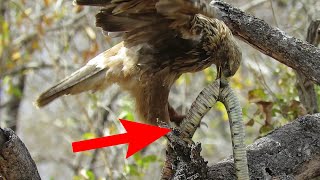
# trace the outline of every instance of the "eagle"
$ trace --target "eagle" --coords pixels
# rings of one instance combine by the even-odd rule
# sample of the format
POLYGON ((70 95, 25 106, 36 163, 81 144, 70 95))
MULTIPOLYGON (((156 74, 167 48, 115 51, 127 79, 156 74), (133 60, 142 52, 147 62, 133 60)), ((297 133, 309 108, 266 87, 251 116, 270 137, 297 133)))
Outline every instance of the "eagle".
POLYGON ((96 15, 96 26, 102 28, 104 33, 114 36, 121 36, 123 41, 98 55, 81 68, 40 95, 36 101, 37 107, 43 107, 60 96, 90 91, 94 92, 108 88, 111 84, 117 84, 123 90, 129 92, 135 102, 135 107, 138 120, 145 123, 156 125, 158 119, 165 122, 173 121, 179 124, 183 117, 175 112, 168 102, 169 91, 174 82, 184 73, 191 73, 203 70, 215 63, 221 76, 229 77, 235 74, 240 65, 241 57, 241 52, 229 28, 221 21, 207 16, 208 0, 74 0, 74 4, 81 6, 93 6, 100 7, 100 11, 96 15))

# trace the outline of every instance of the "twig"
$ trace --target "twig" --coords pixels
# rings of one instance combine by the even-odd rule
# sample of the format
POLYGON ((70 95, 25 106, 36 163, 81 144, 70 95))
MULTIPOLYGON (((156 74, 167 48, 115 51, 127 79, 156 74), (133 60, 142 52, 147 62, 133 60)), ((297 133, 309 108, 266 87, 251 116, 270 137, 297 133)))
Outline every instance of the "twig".
POLYGON ((272 11, 273 17, 276 27, 280 27, 279 26, 276 16, 273 4, 273 0, 269 0, 272 11))
MULTIPOLYGON (((0 78, 7 76, 11 75, 9 76, 15 75, 21 73, 25 71, 34 70, 40 70, 53 68, 57 67, 56 65, 43 63, 29 63, 31 64, 26 64, 18 67, 10 71, 0 74, 0 78)), ((62 65, 59 67, 64 68, 73 69, 76 68, 72 65, 66 65, 64 66, 62 65)))
MULTIPOLYGON (((47 29, 43 31, 46 32, 48 32, 47 33, 56 31, 60 30, 64 28, 68 28, 70 26, 74 26, 75 24, 76 23, 84 17, 87 13, 88 12, 84 11, 74 16, 75 17, 64 24, 55 26, 47 29)), ((33 32, 29 34, 26 34, 22 35, 14 40, 13 41, 13 45, 16 46, 20 46, 21 44, 25 44, 31 40, 37 37, 40 34, 37 32, 33 32)))
MULTIPOLYGON (((311 114, 319 112, 319 110, 317 100, 317 95, 315 90, 314 83, 306 78, 303 74, 298 71, 295 71, 297 80, 296 85, 298 91, 299 97, 300 100, 304 107, 306 108, 307 112, 311 114)), ((311 44, 313 44, 316 46, 319 44, 320 40, 320 18, 319 20, 313 21, 311 22, 309 26, 306 40, 311 44)))
POLYGON ((263 4, 264 3, 268 1, 269 0, 253 0, 255 1, 251 1, 251 2, 244 5, 239 8, 244 11, 249 11, 254 8, 258 6, 263 4))

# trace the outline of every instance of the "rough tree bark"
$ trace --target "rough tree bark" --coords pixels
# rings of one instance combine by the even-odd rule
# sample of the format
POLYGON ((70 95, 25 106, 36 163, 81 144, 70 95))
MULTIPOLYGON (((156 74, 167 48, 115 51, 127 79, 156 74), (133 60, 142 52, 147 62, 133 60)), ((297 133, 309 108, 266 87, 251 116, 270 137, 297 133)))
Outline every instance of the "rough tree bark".
POLYGON ((231 30, 235 36, 246 42, 261 52, 294 69, 302 73, 310 80, 320 85, 320 49, 316 48, 315 46, 288 35, 279 29, 272 27, 262 20, 245 13, 239 9, 231 6, 231 5, 222 1, 212 1, 210 5, 213 11, 209 12, 212 16, 224 21, 231 30))
POLYGON ((37 180, 41 179, 40 177, 35 163, 31 157, 25 145, 13 131, 9 129, 0 129, 0 179, 15 180, 37 180))
MULTIPOLYGON (((259 179, 267 180, 271 179, 288 180, 307 180, 320 177, 320 114, 316 114, 314 115, 308 115, 299 118, 293 122, 282 127, 276 130, 264 137, 257 140, 252 144, 247 147, 249 169, 250 179, 259 179)), ((174 138, 169 133, 169 139, 175 150, 177 162, 174 167, 176 172, 173 179, 177 180, 188 179, 225 180, 236 180, 234 163, 232 158, 227 159, 210 167, 207 166, 205 161, 200 155, 201 148, 199 144, 188 146, 180 140, 174 138)))
MULTIPOLYGON (((296 75, 297 79, 296 85, 298 90, 299 98, 301 102, 304 106, 309 114, 319 113, 319 109, 318 111, 317 95, 315 89, 314 83, 306 78, 303 74, 298 71, 296 71, 296 75)), ((320 41, 320 19, 311 22, 308 29, 306 41, 311 44, 318 46, 318 45, 320 41)))
MULTIPOLYGON (((320 176, 320 113, 313 115, 307 115, 298 119, 293 122, 282 127, 274 131, 268 135, 259 139, 247 147, 249 168, 251 179, 289 179, 308 180, 320 176)), ((40 179, 36 166, 25 146, 12 130, 6 129, 0 129, 0 176, 9 179, 40 179)), ((203 174, 207 179, 222 180, 235 180, 235 173, 233 159, 227 159, 212 166, 206 168, 206 162, 197 155, 202 149, 198 146, 194 146, 191 160, 197 161, 190 161, 190 155, 185 156, 185 148, 181 149, 183 152, 177 167, 177 173, 174 179, 185 179, 189 177, 198 177, 203 174), (191 165, 194 168, 188 169, 191 165)))
MULTIPOLYGON (((276 130, 264 137, 259 139, 247 147, 248 159, 250 175, 251 179, 282 179, 309 180, 313 178, 320 177, 320 114, 316 114, 314 115, 308 115, 299 118, 293 122, 282 127, 276 130)), ((214 165, 209 168, 210 178, 228 180, 235 179, 234 172, 233 159, 229 159, 214 165)))

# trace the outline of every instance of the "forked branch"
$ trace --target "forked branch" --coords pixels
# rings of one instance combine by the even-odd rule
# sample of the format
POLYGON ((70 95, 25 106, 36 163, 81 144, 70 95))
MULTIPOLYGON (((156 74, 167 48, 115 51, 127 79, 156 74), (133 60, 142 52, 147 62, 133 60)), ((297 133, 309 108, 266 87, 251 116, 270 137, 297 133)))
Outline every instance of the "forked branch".
POLYGON ((233 34, 249 44, 261 52, 294 69, 302 73, 310 80, 320 85, 320 49, 306 42, 290 36, 279 29, 270 26, 264 21, 246 13, 237 8, 233 7, 229 4, 222 1, 212 1, 210 4, 213 13, 212 16, 224 21, 231 30, 232 30, 233 34))

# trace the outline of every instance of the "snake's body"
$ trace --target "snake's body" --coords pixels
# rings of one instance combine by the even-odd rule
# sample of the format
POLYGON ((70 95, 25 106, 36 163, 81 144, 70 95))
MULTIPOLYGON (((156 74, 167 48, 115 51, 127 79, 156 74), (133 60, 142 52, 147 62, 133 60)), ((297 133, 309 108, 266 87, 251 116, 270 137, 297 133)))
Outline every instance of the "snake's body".
POLYGON ((183 138, 192 138, 203 117, 211 108, 218 100, 223 103, 228 113, 232 139, 234 161, 236 169, 236 175, 239 180, 249 180, 249 175, 248 171, 246 149, 244 141, 245 137, 244 125, 242 119, 242 113, 240 104, 238 99, 234 92, 231 88, 226 80, 218 79, 204 89, 201 92, 193 103, 186 117, 182 122, 180 126, 183 138))

